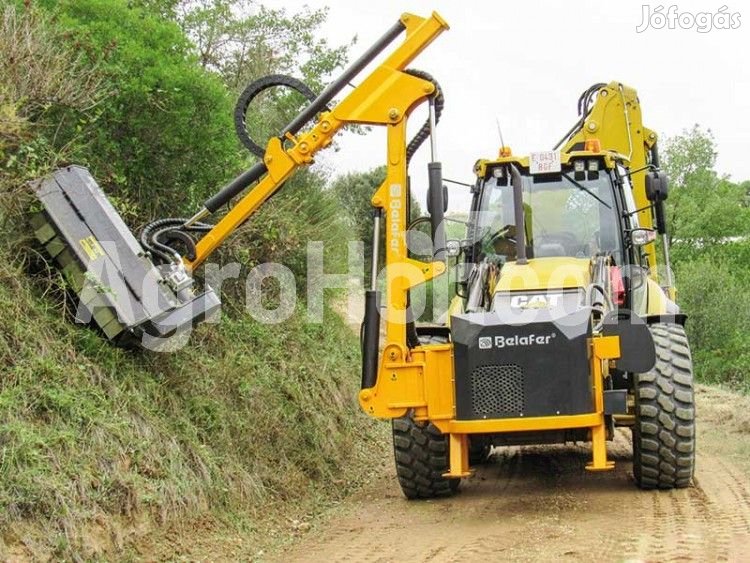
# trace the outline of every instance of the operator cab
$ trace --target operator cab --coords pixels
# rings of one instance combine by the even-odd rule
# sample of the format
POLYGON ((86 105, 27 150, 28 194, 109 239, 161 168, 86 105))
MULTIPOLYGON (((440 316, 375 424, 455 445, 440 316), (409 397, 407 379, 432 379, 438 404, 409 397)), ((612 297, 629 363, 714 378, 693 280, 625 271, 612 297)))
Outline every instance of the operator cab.
MULTIPOLYGON (((640 328, 620 329, 620 315, 629 315, 634 287, 644 285, 645 276, 641 275, 637 284, 625 279, 623 271, 642 271, 639 248, 632 236, 638 228, 637 215, 626 170, 611 153, 581 151, 555 156, 555 166, 534 173, 533 157, 504 156, 495 161, 479 161, 464 249, 467 276, 458 292, 464 307, 450 311, 450 328, 454 351, 457 420, 470 420, 583 415, 595 409, 590 380, 590 339, 618 330, 623 342, 637 342, 642 362, 635 367, 649 370, 651 338, 642 322, 640 328)), ((586 440, 586 432, 567 431, 549 435, 534 434, 533 440, 586 440)), ((621 371, 611 370, 615 389, 606 390, 622 399, 628 384, 621 371)), ((623 343, 623 357, 631 357, 623 343)))
POLYGON ((578 264, 587 270, 591 261, 597 257, 606 257, 620 278, 614 281, 621 290, 619 306, 631 306, 630 293, 644 284, 644 260, 639 245, 633 243, 631 233, 640 229, 627 169, 609 154, 580 151, 563 157, 558 171, 531 174, 528 157, 503 157, 495 161, 479 161, 475 168, 478 178, 473 190, 473 198, 466 239, 463 244, 466 277, 459 284, 458 293, 467 300, 465 311, 491 310, 493 294, 500 289, 503 269, 507 263, 512 267, 517 260, 519 249, 517 218, 519 214, 514 197, 513 168, 517 171, 522 201, 524 253, 532 269, 548 269, 558 265, 578 264), (483 277, 485 286, 481 292, 470 286, 483 277), (477 277, 476 269, 482 264, 490 272, 477 277), (497 285, 487 288, 488 281, 497 285))
MULTIPOLYGON (((536 258, 562 256, 584 258, 603 252, 619 254, 622 246, 618 234, 618 218, 617 207, 609 174, 597 172, 577 174, 572 169, 553 174, 537 175, 521 174, 527 257, 536 258)), ((481 182, 477 199, 473 237, 480 254, 496 254, 506 260, 515 260, 516 254, 515 244, 517 228, 515 224, 513 194, 507 166, 499 165, 490 169, 486 178, 481 182)))

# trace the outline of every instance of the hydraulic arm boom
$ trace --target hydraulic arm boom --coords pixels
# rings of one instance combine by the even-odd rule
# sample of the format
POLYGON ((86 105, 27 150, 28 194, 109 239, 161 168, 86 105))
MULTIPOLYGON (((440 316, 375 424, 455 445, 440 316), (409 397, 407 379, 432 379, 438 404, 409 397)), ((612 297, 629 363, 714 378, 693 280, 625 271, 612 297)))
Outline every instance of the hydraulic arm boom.
MULTIPOLYGON (((287 126, 280 136, 269 141, 263 160, 241 175, 205 203, 204 207, 189 223, 197 220, 213 212, 257 180, 257 185, 242 199, 206 234, 197 242, 195 259, 185 262, 188 270, 194 270, 240 225, 258 209, 292 174, 298 167, 312 163, 314 154, 332 143, 333 136, 344 126, 350 124, 384 125, 389 127, 388 156, 389 168, 398 168, 400 172, 389 172, 389 181, 393 181, 395 176, 403 177, 400 183, 405 186, 405 125, 407 116, 418 105, 435 92, 433 83, 403 72, 407 65, 448 26, 437 13, 428 18, 406 14, 369 50, 318 96, 314 102, 287 126), (294 136, 304 124, 325 108, 328 102, 403 31, 407 33, 404 42, 382 63, 337 105, 329 111, 322 111, 314 127, 298 137, 294 136), (282 138, 292 144, 289 148, 284 148, 282 138)), ((387 203, 381 195, 379 208, 387 203)), ((398 224, 400 232, 405 231, 405 224, 398 224)))
MULTIPOLYGON (((583 94, 580 103, 581 118, 560 150, 565 153, 583 149, 588 139, 599 139, 602 149, 614 151, 623 157, 629 164, 635 202, 639 211, 638 216, 641 227, 652 228, 654 223, 651 204, 646 196, 646 175, 651 165, 658 167, 658 155, 656 151, 657 134, 643 125, 640 104, 636 90, 617 82, 611 82, 607 84, 599 84, 583 94), (593 105, 588 109, 588 99, 596 95, 593 105)), ((648 265, 654 272, 657 264, 655 244, 651 243, 644 247, 648 260, 648 265)))
MULTIPOLYGON (((406 305, 410 288, 444 269, 442 261, 426 264, 408 260, 405 239, 409 193, 407 178, 408 159, 431 132, 443 101, 437 82, 426 73, 406 68, 448 25, 435 12, 428 19, 407 13, 316 98, 303 83, 289 77, 265 77, 248 86, 243 104, 268 87, 285 85, 303 93, 312 102, 261 149, 253 150, 262 159, 210 198, 192 218, 166 217, 147 224, 137 241, 88 171, 80 167, 66 167, 38 181, 37 194, 44 208, 35 222, 35 235, 71 278, 76 292, 81 298, 81 322, 95 321, 110 339, 124 346, 137 345, 151 349, 160 347, 171 336, 187 330, 215 312, 221 304, 218 295, 207 285, 201 293, 195 291, 192 273, 301 166, 312 163, 316 152, 331 145, 335 133, 348 124, 378 125, 387 127, 387 179, 371 199, 379 220, 376 225, 385 227, 387 246, 387 291, 389 338, 406 349, 406 305), (409 115, 420 104, 429 100, 431 119, 406 146, 406 126, 409 115), (333 99, 401 35, 403 40, 337 104, 333 99), (250 186, 254 186, 213 226, 199 221, 224 206, 250 186), (424 276, 412 275, 415 270, 424 276)), ((380 313, 375 296, 368 299, 371 316, 371 337, 380 335, 375 322, 380 313)), ((431 163, 430 183, 441 183, 438 163, 431 163)), ((235 117, 243 129, 246 107, 239 102, 235 117)), ((442 203, 430 217, 436 225, 442 220, 442 203)), ((442 202, 441 191, 433 190, 434 200, 442 202)), ((378 354, 377 340, 368 354, 378 354)), ((370 367, 378 358, 368 358, 370 367)))

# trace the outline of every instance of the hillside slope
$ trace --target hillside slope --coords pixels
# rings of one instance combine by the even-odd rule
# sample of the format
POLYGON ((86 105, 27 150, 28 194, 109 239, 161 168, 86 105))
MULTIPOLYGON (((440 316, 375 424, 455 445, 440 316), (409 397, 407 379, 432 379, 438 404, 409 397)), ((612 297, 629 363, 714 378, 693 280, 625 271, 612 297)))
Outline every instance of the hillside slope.
POLYGON ((252 546, 254 535, 287 510, 297 515, 346 492, 363 475, 372 452, 371 443, 380 430, 359 412, 355 402, 359 362, 356 338, 338 316, 327 310, 325 324, 307 324, 302 307, 292 319, 278 326, 259 324, 246 315, 199 328, 182 352, 169 354, 129 352, 113 348, 94 331, 71 325, 55 291, 42 292, 43 285, 3 255, 0 260, 0 415, 0 557, 88 557, 126 552, 146 534, 190 522, 208 522, 223 534, 242 531, 252 546))

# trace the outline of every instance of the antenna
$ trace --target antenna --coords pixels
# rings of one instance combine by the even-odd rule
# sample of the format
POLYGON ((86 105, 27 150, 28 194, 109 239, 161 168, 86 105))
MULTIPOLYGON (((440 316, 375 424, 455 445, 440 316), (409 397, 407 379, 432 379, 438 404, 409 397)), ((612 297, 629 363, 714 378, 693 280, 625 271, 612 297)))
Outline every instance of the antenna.
POLYGON ((506 146, 504 142, 503 136, 500 124, 499 119, 500 118, 496 117, 496 123, 499 136, 500 137, 501 147, 505 147, 506 146))

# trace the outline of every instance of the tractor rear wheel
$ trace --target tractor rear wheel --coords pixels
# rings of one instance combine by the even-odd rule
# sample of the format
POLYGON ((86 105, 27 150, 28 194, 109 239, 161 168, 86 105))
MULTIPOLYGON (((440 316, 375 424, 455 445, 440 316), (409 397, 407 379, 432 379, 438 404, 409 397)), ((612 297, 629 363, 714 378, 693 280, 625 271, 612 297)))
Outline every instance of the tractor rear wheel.
POLYGON ((669 323, 659 323, 650 326, 656 350, 656 365, 648 372, 634 375, 635 408, 635 424, 633 428, 633 471, 636 483, 642 489, 662 489, 683 488, 690 485, 694 473, 695 453, 695 416, 692 361, 688 342, 683 326, 669 323))
POLYGON ((393 441, 397 475, 404 495, 409 499, 425 499, 451 495, 458 489, 459 479, 448 479, 442 476, 449 468, 449 448, 447 438, 433 424, 423 424, 415 422, 411 416, 408 416, 392 420, 393 441))

